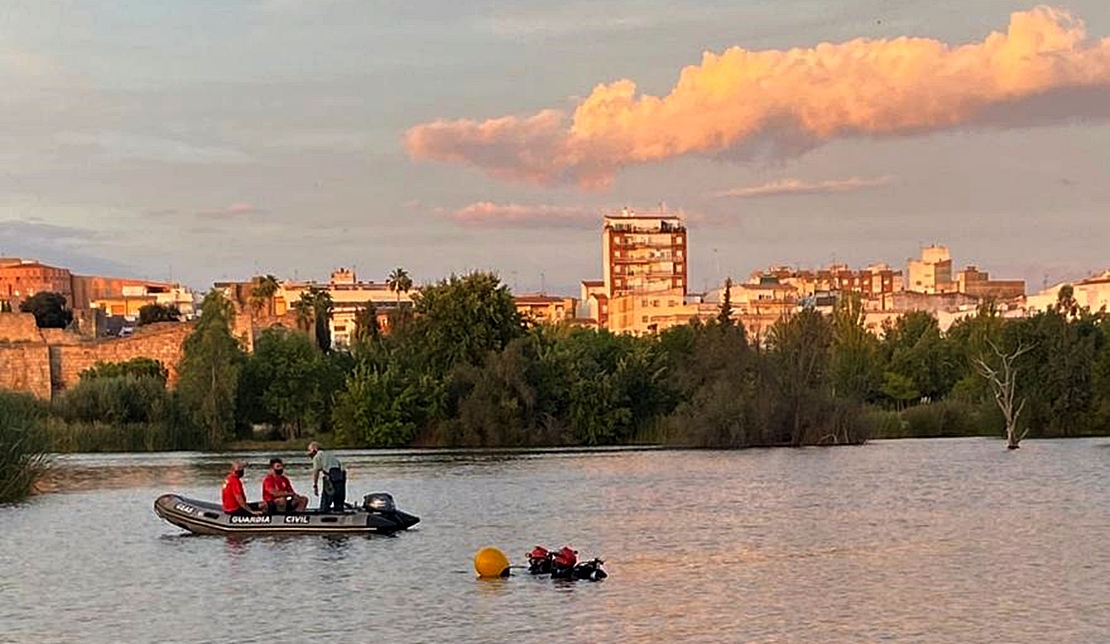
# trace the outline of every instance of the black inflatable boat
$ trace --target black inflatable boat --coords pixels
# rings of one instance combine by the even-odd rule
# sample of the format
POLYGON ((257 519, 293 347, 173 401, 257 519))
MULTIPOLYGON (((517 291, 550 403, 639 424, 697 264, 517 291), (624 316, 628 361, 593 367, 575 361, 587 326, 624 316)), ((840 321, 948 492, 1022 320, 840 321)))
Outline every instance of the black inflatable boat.
POLYGON ((383 493, 367 494, 361 507, 348 506, 344 512, 310 510, 285 514, 238 516, 225 513, 220 504, 186 498, 175 494, 163 494, 153 504, 157 515, 172 524, 197 534, 219 535, 266 534, 363 534, 370 533, 389 534, 408 529, 419 522, 420 518, 396 509, 391 495, 383 493))

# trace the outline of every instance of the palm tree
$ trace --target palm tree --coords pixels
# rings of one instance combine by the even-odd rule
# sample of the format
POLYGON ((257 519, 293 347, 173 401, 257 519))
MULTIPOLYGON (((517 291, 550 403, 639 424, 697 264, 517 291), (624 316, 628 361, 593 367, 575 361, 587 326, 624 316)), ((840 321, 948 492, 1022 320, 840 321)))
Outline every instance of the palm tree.
POLYGON ((389 275, 387 279, 387 287, 396 294, 397 304, 397 309, 401 308, 399 300, 401 292, 407 293, 411 288, 413 284, 412 280, 408 273, 405 269, 398 267, 393 270, 389 275))
POLYGON ((256 278, 256 283, 251 292, 251 304, 257 314, 262 307, 263 303, 267 304, 268 315, 272 317, 275 313, 274 306, 274 297, 279 289, 280 285, 276 277, 271 274, 268 274, 262 277, 256 278))
POLYGON ((312 327, 315 312, 314 299, 314 294, 310 291, 303 291, 300 296, 293 304, 293 309, 296 315, 297 324, 297 328, 302 331, 307 333, 312 327))
POLYGON ((334 304, 329 291, 314 287, 310 287, 313 316, 315 320, 315 334, 318 347, 323 351, 331 351, 331 338, 330 325, 334 304))

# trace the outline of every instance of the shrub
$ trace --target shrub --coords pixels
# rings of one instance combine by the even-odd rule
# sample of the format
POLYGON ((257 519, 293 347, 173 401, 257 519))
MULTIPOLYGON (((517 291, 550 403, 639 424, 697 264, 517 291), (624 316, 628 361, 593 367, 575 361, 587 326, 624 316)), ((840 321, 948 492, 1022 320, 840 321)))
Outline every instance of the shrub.
POLYGON ((91 368, 80 372, 80 380, 88 380, 100 378, 114 378, 126 376, 139 377, 147 376, 159 379, 164 386, 168 379, 168 371, 160 361, 145 357, 139 357, 123 362, 98 362, 91 368))
POLYGON ((137 376, 127 376, 84 378, 55 401, 54 410, 59 417, 68 422, 119 424, 164 422, 171 416, 170 399, 163 380, 152 376, 137 376))
POLYGON ((29 395, 0 392, 0 504, 18 501, 24 498, 33 491, 35 483, 47 464, 43 447, 42 425, 46 414, 46 406, 29 395))
POLYGON ((905 422, 905 436, 916 438, 974 436, 993 434, 991 419, 985 412, 983 406, 957 400, 946 400, 933 403, 915 406, 902 412, 902 417, 905 422))

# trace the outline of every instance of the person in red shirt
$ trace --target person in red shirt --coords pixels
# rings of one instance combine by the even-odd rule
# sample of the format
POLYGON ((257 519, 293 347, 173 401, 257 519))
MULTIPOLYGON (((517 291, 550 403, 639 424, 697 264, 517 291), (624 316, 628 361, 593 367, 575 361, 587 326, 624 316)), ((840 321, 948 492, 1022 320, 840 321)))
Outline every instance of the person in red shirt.
POLYGON ((280 512, 284 513, 291 510, 297 512, 305 511, 308 501, 307 497, 297 494, 287 476, 284 475, 284 466, 281 458, 274 457, 270 459, 270 472, 265 478, 262 485, 262 496, 271 514, 280 512))
POLYGON ((232 461, 231 469, 223 485, 222 492, 222 506, 224 511, 232 515, 245 516, 263 514, 262 510, 251 506, 247 501, 241 479, 244 473, 244 464, 240 461, 232 461))

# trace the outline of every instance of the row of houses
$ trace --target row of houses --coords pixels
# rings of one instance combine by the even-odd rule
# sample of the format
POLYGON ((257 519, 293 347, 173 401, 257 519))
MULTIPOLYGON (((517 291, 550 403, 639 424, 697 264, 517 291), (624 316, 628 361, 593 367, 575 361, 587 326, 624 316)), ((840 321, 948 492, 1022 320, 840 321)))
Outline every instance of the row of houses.
POLYGON ((83 323, 81 332, 91 337, 127 334, 132 329, 142 307, 152 304, 176 307, 184 319, 193 319, 197 313, 198 298, 196 293, 181 284, 137 279, 73 274, 68 268, 54 266, 32 259, 13 257, 0 257, 0 303, 7 305, 1 308, 18 311, 21 304, 39 293, 48 292, 58 293, 64 297, 75 318, 83 323))
MULTIPOLYGON (((1043 310, 1055 303, 1060 285, 1027 297, 1025 280, 999 280, 973 264, 955 272, 949 248, 939 245, 924 246, 919 257, 908 259, 905 270, 877 263, 858 270, 838 263, 816 270, 777 266, 752 273, 746 281, 731 284, 728 291, 733 315, 755 335, 763 334, 777 319, 807 306, 830 312, 837 299, 851 292, 863 300, 866 326, 878 332, 884 321, 911 311, 927 311, 935 316, 945 330, 957 319, 974 314, 983 301, 992 300, 1006 316, 1024 316, 1043 310)), ((616 333, 649 334, 699 318, 704 320, 716 316, 726 288, 724 283, 703 293, 691 293, 688 288, 688 232, 680 215, 659 211, 638 213, 628 209, 602 218, 603 279, 582 281, 577 301, 538 294, 519 299, 518 308, 540 320, 556 319, 603 328, 616 333)), ((1109 305, 1110 272, 1073 283, 1078 304, 1096 310, 1109 305)))
MULTIPOLYGON (((818 270, 776 265, 751 273, 746 281, 730 284, 729 295, 733 315, 757 335, 781 317, 806 306, 828 311, 846 293, 856 293, 864 303, 867 325, 878 330, 884 320, 912 311, 930 311, 946 329, 955 320, 974 313, 986 298, 996 302, 1005 315, 1022 317, 1053 305, 1062 284, 1027 296, 1024 280, 997 280, 973 264, 954 272, 950 250, 933 244, 922 249, 919 257, 908 259, 905 270, 878 263, 857 270, 839 262, 818 270)), ((560 322, 605 329, 617 333, 650 334, 697 319, 716 317, 726 288, 723 283, 701 294, 688 291, 688 232, 681 216, 664 210, 642 213, 627 209, 602 218, 602 279, 581 281, 578 298, 540 293, 516 295, 517 311, 535 323, 560 322)), ((264 278, 215 284, 236 304, 251 329, 260 329, 274 323, 296 324, 295 303, 312 288, 328 292, 332 302, 331 331, 335 347, 349 346, 359 312, 371 302, 378 311, 380 326, 388 328, 390 311, 412 305, 415 289, 392 288, 390 282, 361 281, 353 271, 342 267, 332 272, 327 282, 275 280, 260 292, 264 278)), ((77 311, 100 311, 111 319, 134 319, 143 305, 154 303, 176 306, 188 320, 198 311, 196 294, 179 284, 75 275, 68 270, 18 258, 0 258, 0 300, 8 300, 14 310, 22 300, 44 290, 62 293, 77 311)), ((1110 306, 1110 276, 1109 272, 1073 283, 1076 302, 1093 310, 1110 306)))
POLYGON ((330 328, 333 346, 340 348, 349 347, 356 328, 356 317, 370 303, 376 308, 379 325, 388 330, 390 312, 413 304, 412 291, 391 288, 388 282, 362 281, 351 269, 339 268, 331 273, 327 282, 286 280, 276 281, 269 289, 261 290, 265 278, 257 277, 250 281, 240 282, 217 282, 214 286, 225 294, 236 306, 239 318, 243 320, 240 330, 241 334, 247 333, 246 323, 251 325, 251 338, 260 330, 273 324, 298 325, 296 303, 313 289, 325 292, 329 295, 332 305, 330 328), (270 294, 264 297, 258 295, 271 290, 270 294))

